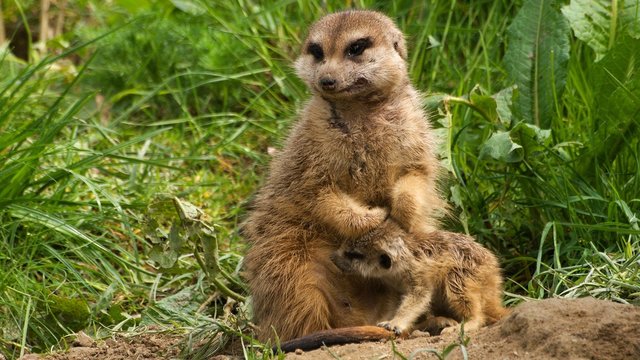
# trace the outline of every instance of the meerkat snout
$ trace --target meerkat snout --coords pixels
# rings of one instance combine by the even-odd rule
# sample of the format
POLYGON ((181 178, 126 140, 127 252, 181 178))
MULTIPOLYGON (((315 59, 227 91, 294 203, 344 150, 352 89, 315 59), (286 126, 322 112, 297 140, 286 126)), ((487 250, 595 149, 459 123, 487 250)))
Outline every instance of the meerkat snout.
POLYGON ((373 252, 363 251, 355 247, 358 243, 354 243, 349 246, 343 246, 334 252, 330 257, 331 260, 342 272, 347 274, 356 272, 366 276, 370 272, 375 273, 375 271, 386 271, 391 269, 393 261, 392 259, 392 255, 386 251, 381 249, 379 252, 373 252))
POLYGON ((337 83, 336 79, 329 77, 322 77, 319 82, 323 90, 327 91, 331 91, 335 89, 336 87, 336 83, 337 83))

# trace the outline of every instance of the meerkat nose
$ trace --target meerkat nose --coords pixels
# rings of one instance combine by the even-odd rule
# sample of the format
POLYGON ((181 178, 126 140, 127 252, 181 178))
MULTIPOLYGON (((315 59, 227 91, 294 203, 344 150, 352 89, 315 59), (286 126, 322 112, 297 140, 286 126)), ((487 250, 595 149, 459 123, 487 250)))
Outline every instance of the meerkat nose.
POLYGON ((335 79, 327 77, 324 77, 320 79, 319 83, 323 90, 334 90, 336 86, 336 82, 337 83, 335 79))

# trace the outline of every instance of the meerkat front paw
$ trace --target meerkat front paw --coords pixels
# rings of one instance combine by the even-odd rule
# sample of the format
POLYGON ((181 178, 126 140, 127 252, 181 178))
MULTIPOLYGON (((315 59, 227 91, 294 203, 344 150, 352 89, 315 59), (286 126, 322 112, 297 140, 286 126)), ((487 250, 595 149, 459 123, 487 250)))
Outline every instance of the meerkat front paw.
POLYGON ((407 330, 409 330, 397 324, 395 324, 391 321, 385 321, 377 324, 378 327, 381 327, 393 332, 397 336, 401 336, 405 334, 406 334, 407 330))
POLYGON ((348 215, 340 217, 345 221, 337 227, 348 237, 359 237, 371 231, 379 226, 385 220, 388 215, 388 211, 384 208, 378 207, 362 207, 356 211, 353 211, 348 215))
POLYGON ((364 216, 365 227, 369 229, 373 229, 379 226, 389 215, 388 210, 382 207, 369 207, 366 212, 364 216))

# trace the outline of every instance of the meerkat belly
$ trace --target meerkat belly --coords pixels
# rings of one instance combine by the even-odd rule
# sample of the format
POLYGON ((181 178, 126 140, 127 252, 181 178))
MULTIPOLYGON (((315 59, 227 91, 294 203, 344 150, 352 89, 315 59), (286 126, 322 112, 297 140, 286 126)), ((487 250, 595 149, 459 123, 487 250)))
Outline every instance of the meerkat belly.
POLYGON ((368 150, 364 149, 354 149, 348 161, 344 163, 335 171, 338 187, 364 203, 374 206, 388 206, 390 200, 391 188, 401 172, 401 168, 391 161, 389 154, 378 151, 368 150))

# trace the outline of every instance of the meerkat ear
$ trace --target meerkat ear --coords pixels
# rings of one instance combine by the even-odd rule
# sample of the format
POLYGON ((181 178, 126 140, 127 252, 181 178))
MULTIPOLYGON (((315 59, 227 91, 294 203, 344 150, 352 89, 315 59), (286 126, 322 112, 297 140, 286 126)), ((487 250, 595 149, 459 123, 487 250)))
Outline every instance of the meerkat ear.
POLYGON ((394 49, 398 52, 402 59, 407 60, 408 52, 407 54, 406 42, 404 36, 400 31, 397 31, 392 34, 392 40, 394 49))

